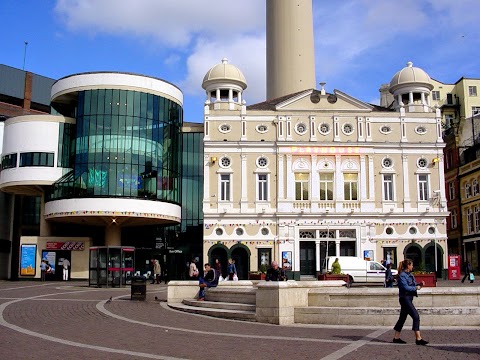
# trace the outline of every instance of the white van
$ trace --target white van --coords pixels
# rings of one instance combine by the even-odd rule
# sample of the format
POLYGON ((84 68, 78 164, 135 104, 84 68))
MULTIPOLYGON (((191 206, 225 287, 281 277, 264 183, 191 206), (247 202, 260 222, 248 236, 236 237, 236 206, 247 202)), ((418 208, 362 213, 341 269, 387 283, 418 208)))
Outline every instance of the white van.
MULTIPOLYGON (((356 282, 377 283, 384 283, 386 268, 378 262, 374 261, 364 260, 364 259, 351 256, 332 256, 326 258, 323 265, 324 271, 331 271, 333 262, 338 257, 341 268, 341 272, 350 276, 350 283, 356 282)), ((393 277, 398 274, 397 270, 391 269, 393 277)))

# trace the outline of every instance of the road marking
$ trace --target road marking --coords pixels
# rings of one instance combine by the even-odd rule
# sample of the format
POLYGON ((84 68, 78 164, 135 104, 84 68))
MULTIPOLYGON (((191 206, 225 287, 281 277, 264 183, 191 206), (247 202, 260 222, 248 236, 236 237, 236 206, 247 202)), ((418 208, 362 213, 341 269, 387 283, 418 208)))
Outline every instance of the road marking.
MULTIPOLYGON (((369 343, 373 340, 384 334, 386 332, 391 330, 389 329, 379 329, 367 335, 361 339, 357 341, 351 343, 343 348, 336 351, 322 358, 321 360, 337 360, 348 354, 369 343)), ((381 344, 384 345, 386 344, 381 344)))
MULTIPOLYGON (((21 333, 53 342, 71 346, 87 349, 132 356, 136 358, 140 357, 144 358, 164 360, 188 360, 188 359, 151 354, 111 348, 86 344, 71 341, 62 339, 28 330, 12 324, 8 323, 3 316, 3 313, 6 307, 17 302, 28 300, 36 299, 47 296, 56 295, 61 295, 66 293, 61 293, 59 294, 54 294, 42 295, 11 301, 0 305, 0 325, 21 333)), ((76 292, 87 292, 91 290, 84 290, 76 292)), ((71 292, 67 293, 71 294, 71 292)))
POLYGON ((27 286, 23 286, 11 288, 0 288, 0 291, 12 290, 21 289, 37 287, 50 286, 55 284, 51 283, 47 283, 49 284, 32 285, 27 286))

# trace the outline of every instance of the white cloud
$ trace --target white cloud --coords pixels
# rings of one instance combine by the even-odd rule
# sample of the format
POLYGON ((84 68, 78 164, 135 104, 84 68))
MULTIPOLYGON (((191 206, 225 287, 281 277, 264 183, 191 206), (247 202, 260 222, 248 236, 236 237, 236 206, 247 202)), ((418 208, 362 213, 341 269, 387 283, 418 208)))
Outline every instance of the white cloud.
POLYGON ((195 0, 136 0, 132 1, 106 0, 57 0, 55 11, 71 30, 80 31, 93 35, 101 33, 107 33, 119 36, 148 37, 155 39, 162 44, 174 47, 184 47, 188 45, 196 34, 202 33, 207 34, 214 39, 227 39, 232 36, 236 36, 240 32, 251 32, 263 28, 265 13, 263 1, 253 0, 232 1, 218 0, 203 1, 195 0))

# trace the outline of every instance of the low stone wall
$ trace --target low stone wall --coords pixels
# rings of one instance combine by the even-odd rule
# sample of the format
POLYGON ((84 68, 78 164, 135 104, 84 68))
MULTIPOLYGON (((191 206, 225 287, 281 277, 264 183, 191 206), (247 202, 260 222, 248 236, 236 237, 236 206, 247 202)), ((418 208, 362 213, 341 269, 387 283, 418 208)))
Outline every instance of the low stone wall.
MULTIPOLYGON (((269 282, 261 281, 256 284, 244 280, 236 282, 222 282, 215 288, 206 289, 206 299, 212 301, 251 304, 255 304, 257 322, 284 325, 296 323, 358 325, 391 325, 397 320, 400 308, 397 288, 346 288, 344 281, 303 281, 269 282)), ((418 297, 413 300, 420 313, 423 325, 440 326, 480 326, 480 288, 474 287, 456 288, 424 288, 418 291, 418 297)), ((180 303, 185 299, 195 299, 199 292, 198 281, 170 281, 168 288, 168 303, 180 303)))
POLYGON ((282 325, 294 324, 295 308, 308 306, 309 296, 309 292, 313 290, 324 291, 328 289, 345 286, 345 281, 333 280, 331 281, 306 281, 268 282, 261 282, 257 284, 256 303, 256 318, 258 322, 282 325))
MULTIPOLYGON (((247 302, 241 301, 241 293, 255 297, 254 286, 252 282, 247 280, 241 280, 239 281, 225 281, 221 282, 215 287, 206 289, 207 300, 214 301, 249 303, 254 303, 254 301, 247 302)), ((180 303, 185 299, 194 299, 198 297, 199 289, 199 282, 195 280, 189 280, 185 281, 171 281, 168 283, 167 302, 170 303, 180 303)))

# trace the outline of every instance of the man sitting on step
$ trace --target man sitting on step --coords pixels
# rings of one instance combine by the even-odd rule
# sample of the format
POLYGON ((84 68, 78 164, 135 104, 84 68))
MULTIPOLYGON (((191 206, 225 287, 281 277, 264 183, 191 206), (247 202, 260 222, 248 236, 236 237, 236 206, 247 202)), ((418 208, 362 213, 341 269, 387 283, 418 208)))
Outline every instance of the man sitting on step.
POLYGON ((205 290, 206 288, 215 287, 218 285, 219 276, 220 274, 210 266, 207 262, 204 266, 205 269, 203 277, 199 277, 199 288, 200 286, 199 296, 198 300, 201 301, 205 300, 205 290))

